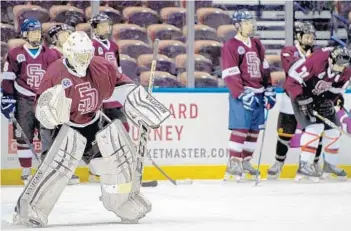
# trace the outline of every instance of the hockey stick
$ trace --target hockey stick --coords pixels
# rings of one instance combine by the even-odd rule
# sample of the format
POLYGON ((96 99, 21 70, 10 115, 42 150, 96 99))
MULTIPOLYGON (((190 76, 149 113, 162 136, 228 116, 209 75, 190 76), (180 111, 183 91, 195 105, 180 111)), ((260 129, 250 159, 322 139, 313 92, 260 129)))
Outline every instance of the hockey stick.
POLYGON ((20 132, 23 137, 25 142, 29 147, 32 153, 36 159, 39 163, 40 165, 41 161, 38 155, 35 151, 33 147, 30 143, 28 138, 24 132, 22 128, 19 124, 17 120, 13 114, 10 114, 11 121, 13 122, 16 127, 20 132))
POLYGON ((320 119, 322 121, 327 125, 334 129, 337 129, 340 133, 345 135, 349 137, 351 137, 351 134, 349 134, 343 130, 343 129, 339 127, 334 123, 330 120, 320 115, 317 111, 313 111, 313 115, 320 119))
POLYGON ((257 186, 258 185, 260 180, 259 178, 260 170, 260 166, 262 157, 263 147, 265 136, 266 127, 268 119, 269 110, 266 110, 266 114, 265 119, 264 126, 263 130, 261 143, 259 156, 258 161, 258 166, 256 176, 255 182, 255 186, 257 186))

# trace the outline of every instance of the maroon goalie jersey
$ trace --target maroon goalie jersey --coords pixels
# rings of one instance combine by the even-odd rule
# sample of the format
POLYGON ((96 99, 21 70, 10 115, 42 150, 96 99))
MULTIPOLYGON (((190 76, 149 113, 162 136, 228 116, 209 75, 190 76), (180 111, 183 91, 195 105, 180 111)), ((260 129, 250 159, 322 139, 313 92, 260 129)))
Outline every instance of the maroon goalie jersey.
POLYGON ((260 41, 256 38, 251 38, 247 44, 235 38, 232 38, 224 43, 221 54, 222 76, 223 79, 229 89, 232 96, 236 98, 244 91, 244 87, 250 87, 262 92, 264 91, 264 82, 270 84, 270 75, 269 66, 264 58, 265 54, 265 50, 260 41))
POLYGON ((287 75, 291 67, 293 67, 293 64, 298 65, 297 61, 304 62, 306 58, 312 56, 310 55, 307 57, 302 53, 300 52, 296 46, 287 46, 283 48, 281 52, 281 56, 282 66, 287 75))
POLYGON ((287 91, 292 100, 295 100, 297 96, 302 95, 312 97, 316 99, 321 98, 325 98, 329 99, 334 100, 337 95, 343 93, 349 83, 349 79, 351 78, 351 68, 347 68, 341 74, 332 73, 329 67, 328 59, 330 52, 327 48, 313 53, 310 58, 298 65, 294 68, 290 70, 289 75, 284 85, 285 90, 287 91))
POLYGON ((60 57, 52 50, 44 46, 40 46, 38 51, 34 56, 25 45, 20 47, 17 47, 9 51, 6 62, 4 65, 2 77, 3 79, 1 86, 5 94, 13 95, 18 94, 24 97, 32 98, 34 99, 36 93, 48 67, 50 63, 54 62, 56 60, 60 57))
POLYGON ((41 94, 46 90, 56 85, 61 84, 65 88, 66 96, 67 97, 72 99, 70 118, 70 125, 77 127, 84 127, 96 121, 99 117, 98 111, 101 109, 103 100, 107 99, 111 97, 115 87, 116 86, 132 82, 128 77, 117 72, 115 68, 107 61, 103 58, 94 56, 90 64, 85 77, 78 77, 72 70, 68 68, 65 59, 56 60, 52 65, 50 65, 46 73, 38 91, 37 96, 41 94))

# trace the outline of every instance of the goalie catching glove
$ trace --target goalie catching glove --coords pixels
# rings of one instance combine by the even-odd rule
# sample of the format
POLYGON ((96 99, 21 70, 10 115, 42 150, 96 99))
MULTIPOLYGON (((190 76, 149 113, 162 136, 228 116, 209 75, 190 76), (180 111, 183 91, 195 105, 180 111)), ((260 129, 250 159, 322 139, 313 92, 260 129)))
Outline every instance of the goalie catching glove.
POLYGON ((70 118, 70 111, 71 107, 72 99, 66 97, 64 88, 60 84, 48 89, 41 94, 38 99, 36 108, 35 113, 36 117, 43 126, 48 129, 52 129, 56 126, 61 124, 68 123, 70 118))

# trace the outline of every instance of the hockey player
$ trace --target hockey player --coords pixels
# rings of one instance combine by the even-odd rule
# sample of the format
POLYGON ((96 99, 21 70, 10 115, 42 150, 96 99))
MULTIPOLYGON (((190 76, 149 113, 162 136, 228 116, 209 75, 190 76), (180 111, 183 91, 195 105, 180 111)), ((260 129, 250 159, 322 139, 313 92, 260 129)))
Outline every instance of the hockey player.
MULTIPOLYGON (((49 64, 59 58, 52 50, 42 45, 42 28, 40 22, 35 19, 26 19, 21 26, 21 36, 26 42, 23 46, 15 48, 9 51, 2 75, 3 76, 1 86, 3 93, 1 100, 1 109, 2 113, 6 118, 10 119, 12 112, 23 131, 32 146, 35 129, 39 130, 39 124, 35 117, 34 110, 34 98, 47 68, 49 64)), ((21 179, 26 183, 31 173, 32 161, 32 153, 23 135, 18 128, 14 127, 14 132, 17 143, 17 153, 22 171, 21 179)))
POLYGON ((275 89, 271 86, 269 66, 265 59, 265 51, 263 46, 260 41, 252 36, 254 33, 254 20, 252 15, 246 10, 241 10, 234 13, 233 18, 234 24, 237 29, 237 35, 233 38, 224 43, 221 56, 222 70, 222 75, 226 84, 230 91, 229 102, 229 128, 231 132, 229 143, 230 158, 225 175, 225 180, 234 177, 240 180, 244 173, 247 172, 252 175, 256 175, 258 173, 249 162, 254 152, 261 124, 264 124, 264 107, 271 108, 275 105, 275 89))
POLYGON ((294 112, 297 120, 301 125, 304 130, 301 140, 300 166, 297 172, 297 181, 306 176, 316 179, 320 176, 315 170, 313 163, 317 150, 320 138, 323 134, 322 142, 323 146, 324 159, 323 174, 334 174, 340 177, 346 177, 346 172, 336 167, 341 135, 339 131, 330 127, 315 117, 314 111, 334 122, 335 124, 339 124, 336 115, 334 105, 335 100, 344 92, 349 83, 351 75, 350 60, 350 56, 346 48, 338 47, 331 49, 324 49, 315 53, 304 62, 299 63, 289 71, 284 87, 291 99, 294 112))
MULTIPOLYGON (((281 171, 289 149, 290 145, 294 145, 293 143, 292 136, 299 143, 301 134, 301 130, 297 132, 297 123, 289 96, 284 91, 282 98, 277 126, 278 136, 276 147, 276 155, 275 157, 276 161, 272 167, 268 171, 268 175, 273 178, 279 177, 281 171)), ((290 69, 303 62, 314 52, 313 46, 315 39, 315 33, 316 31, 313 25, 309 22, 297 22, 295 28, 296 40, 295 46, 287 46, 282 49, 281 56, 282 66, 287 76, 290 69)), ((321 171, 318 162, 322 147, 320 142, 314 161, 316 169, 317 170, 321 171)), ((298 143, 297 147, 301 147, 298 143)))
POLYGON ((151 203, 140 192, 140 178, 136 176, 136 170, 139 164, 136 150, 131 139, 120 121, 114 120, 101 130, 99 126, 99 120, 102 107, 102 101, 113 96, 125 105, 126 112, 133 123, 142 125, 149 129, 157 128, 170 114, 163 104, 159 102, 145 91, 143 87, 133 85, 128 77, 120 73, 107 61, 103 58, 94 56, 94 48, 90 39, 86 33, 79 31, 71 34, 63 46, 63 52, 64 58, 56 61, 50 66, 38 91, 35 114, 42 125, 49 129, 56 128, 57 132, 55 139, 44 160, 20 197, 15 210, 14 223, 31 225, 44 226, 48 223, 48 217, 55 204, 82 158, 101 179, 101 195, 100 199, 107 210, 113 212, 125 222, 136 222, 147 214, 151 209, 151 203))

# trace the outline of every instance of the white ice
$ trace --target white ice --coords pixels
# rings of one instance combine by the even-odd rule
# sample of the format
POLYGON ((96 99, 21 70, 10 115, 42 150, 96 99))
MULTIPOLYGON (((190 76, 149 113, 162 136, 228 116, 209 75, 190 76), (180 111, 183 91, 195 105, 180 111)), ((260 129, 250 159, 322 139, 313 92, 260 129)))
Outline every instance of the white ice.
MULTIPOLYGON (((227 230, 254 231, 303 231, 307 230, 314 231, 340 231, 351 230, 351 181, 343 182, 299 183, 291 181, 263 181, 260 185, 255 187, 253 182, 240 183, 215 181, 197 181, 190 185, 173 186, 168 182, 161 182, 157 188, 142 188, 143 193, 153 202, 153 210, 136 225, 121 224, 119 219, 111 212, 106 211, 98 199, 100 193, 99 184, 84 184, 67 187, 49 217, 49 225, 43 230, 48 231, 66 230, 73 231, 103 230, 139 231, 183 231, 187 230, 196 231, 210 230, 215 231, 227 230)), ((9 225, 16 201, 23 187, 1 187, 2 230, 15 229, 9 225)), ((31 228, 27 228, 23 230, 38 230, 31 228)))

